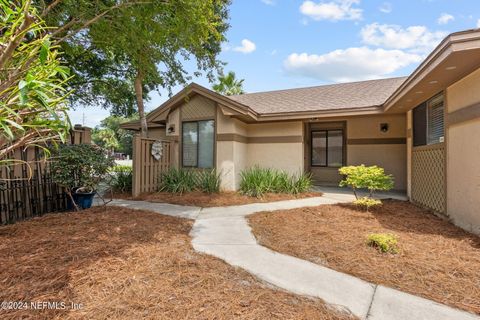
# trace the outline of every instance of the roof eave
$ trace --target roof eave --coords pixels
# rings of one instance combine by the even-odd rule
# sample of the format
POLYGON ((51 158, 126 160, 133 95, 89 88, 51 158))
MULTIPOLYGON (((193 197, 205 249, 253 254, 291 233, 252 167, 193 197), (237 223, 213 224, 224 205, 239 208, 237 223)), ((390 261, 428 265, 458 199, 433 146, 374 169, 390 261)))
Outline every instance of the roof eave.
POLYGON ((424 78, 433 67, 443 61, 441 59, 449 55, 453 45, 480 39, 480 29, 474 29, 453 33, 446 37, 427 57, 413 72, 397 90, 388 98, 384 104, 384 111, 389 110, 396 103, 416 84, 424 78))
POLYGON ((356 108, 334 109, 325 110, 303 111, 288 112, 276 113, 267 113, 261 114, 258 118, 259 122, 265 121, 286 120, 300 120, 316 118, 345 117, 351 116, 366 115, 379 114, 383 113, 383 105, 378 105, 376 106, 372 106, 356 108))

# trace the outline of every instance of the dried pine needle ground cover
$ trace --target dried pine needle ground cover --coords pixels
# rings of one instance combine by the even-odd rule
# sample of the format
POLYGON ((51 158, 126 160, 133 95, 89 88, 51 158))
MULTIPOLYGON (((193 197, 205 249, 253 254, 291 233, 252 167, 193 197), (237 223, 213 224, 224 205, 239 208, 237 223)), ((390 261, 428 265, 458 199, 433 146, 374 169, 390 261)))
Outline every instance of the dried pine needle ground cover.
POLYGON ((183 194, 183 195, 163 192, 143 194, 133 199, 130 194, 115 194, 113 198, 118 198, 136 200, 140 200, 152 202, 167 203, 192 206, 205 207, 212 207, 227 206, 240 205, 252 203, 261 203, 288 200, 299 199, 311 197, 318 197, 323 194, 319 192, 313 192, 301 193, 296 195, 292 194, 284 194, 270 193, 266 194, 261 198, 252 197, 241 194, 237 192, 223 192, 210 194, 197 191, 183 194))
POLYGON ((455 307, 480 314, 480 238, 467 232, 405 201, 384 201, 383 207, 366 212, 358 210, 352 205, 325 205, 316 207, 257 214, 250 217, 249 221, 255 235, 262 244, 275 250, 320 264, 325 265, 333 269, 354 275, 371 282, 381 284, 424 297, 455 307), (391 233, 398 236, 399 254, 386 254, 366 245, 366 239, 369 233, 391 233))
POLYGON ((69 319, 223 319, 227 318, 254 319, 347 319, 345 315, 335 312, 319 301, 297 296, 273 289, 257 280, 245 272, 234 268, 212 257, 195 253, 191 247, 189 234, 192 224, 191 220, 163 216, 159 214, 116 207, 96 208, 77 213, 53 214, 8 226, 0 226, 0 301, 67 302, 67 308, 71 302, 83 305, 80 310, 0 310, 0 319, 69 319))

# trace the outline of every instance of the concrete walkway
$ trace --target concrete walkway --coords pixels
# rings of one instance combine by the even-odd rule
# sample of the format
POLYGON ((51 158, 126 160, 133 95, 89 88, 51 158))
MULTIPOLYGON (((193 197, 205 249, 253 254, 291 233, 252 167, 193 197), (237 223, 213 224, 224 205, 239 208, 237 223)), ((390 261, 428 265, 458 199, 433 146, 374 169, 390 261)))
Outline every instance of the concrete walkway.
POLYGON ((115 200, 110 204, 138 209, 149 210, 173 216, 196 219, 191 232, 193 246, 196 251, 212 255, 221 259, 232 265, 244 269, 263 280, 285 290, 298 294, 316 297, 350 312, 362 319, 373 320, 408 320, 412 319, 433 320, 480 320, 478 316, 390 288, 373 284, 343 273, 300 259, 273 251, 258 244, 250 229, 245 217, 256 212, 306 207, 352 201, 352 195, 326 191, 323 197, 236 206, 213 208, 188 207, 139 201, 115 200))

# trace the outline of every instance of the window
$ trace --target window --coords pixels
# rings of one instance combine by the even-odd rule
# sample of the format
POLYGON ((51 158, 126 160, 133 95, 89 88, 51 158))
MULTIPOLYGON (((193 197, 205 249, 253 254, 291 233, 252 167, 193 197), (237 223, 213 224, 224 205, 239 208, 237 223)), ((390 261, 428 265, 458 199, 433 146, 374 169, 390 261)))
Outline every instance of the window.
POLYGON ((214 164, 214 120, 205 120, 207 121, 187 122, 182 123, 182 163, 184 167, 207 168, 213 168, 214 164))
POLYGON ((343 134, 343 130, 320 130, 311 132, 311 166, 324 167, 341 167, 343 164, 343 156, 344 152, 343 147, 344 143, 343 134))
POLYGON ((413 109, 413 145, 416 146, 428 145, 443 142, 444 136, 444 99, 443 94, 439 94, 413 109))

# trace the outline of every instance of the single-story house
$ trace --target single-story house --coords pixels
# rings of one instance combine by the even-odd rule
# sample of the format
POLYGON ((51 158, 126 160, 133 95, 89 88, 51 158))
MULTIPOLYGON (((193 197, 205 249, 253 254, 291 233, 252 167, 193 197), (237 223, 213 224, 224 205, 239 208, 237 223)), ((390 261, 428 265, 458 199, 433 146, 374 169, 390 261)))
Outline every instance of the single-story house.
MULTIPOLYGON (((222 187, 226 190, 236 190, 239 186, 241 170, 255 165, 281 169, 292 173, 311 172, 316 184, 337 185, 340 179, 338 168, 344 165, 379 165, 395 177, 395 189, 404 190, 412 201, 449 217, 464 228, 480 234, 480 119, 480 28, 451 34, 444 39, 410 76, 405 77, 245 94, 227 97, 193 83, 186 87, 148 115, 149 137, 171 141, 174 166, 193 168, 215 168, 222 174, 222 187)), ((139 121, 123 124, 125 129, 140 130, 139 121)))

